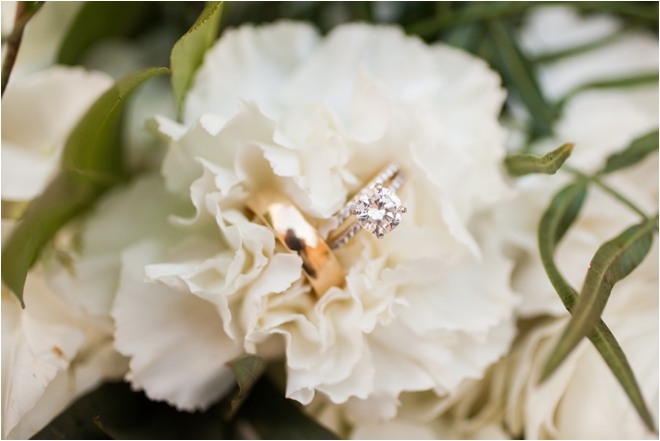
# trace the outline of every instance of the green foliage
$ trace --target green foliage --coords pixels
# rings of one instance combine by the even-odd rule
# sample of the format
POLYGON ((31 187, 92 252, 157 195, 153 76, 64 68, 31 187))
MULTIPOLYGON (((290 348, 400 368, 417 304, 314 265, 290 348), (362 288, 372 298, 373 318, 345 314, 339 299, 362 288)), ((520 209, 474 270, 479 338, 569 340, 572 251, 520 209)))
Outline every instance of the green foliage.
POLYGON ((541 157, 530 154, 522 153, 510 155, 505 158, 505 164, 510 175, 515 176, 520 176, 534 173, 549 174, 555 174, 568 158, 572 152, 573 144, 567 143, 541 157))
POLYGON ((231 403, 232 411, 235 411, 249 394, 250 391, 265 370, 266 366, 265 362, 262 358, 255 355, 247 354, 239 357, 229 362, 228 363, 236 379, 239 389, 239 394, 231 403))
POLYGON ((62 169, 74 171, 101 183, 112 184, 124 178, 123 169, 122 150, 120 146, 120 134, 119 125, 121 118, 121 113, 125 101, 135 89, 150 78, 168 73, 167 68, 154 68, 140 71, 130 75, 116 83, 95 102, 70 135, 65 146, 62 159, 62 169))
POLYGON ((85 53, 93 44, 104 39, 114 37, 126 37, 138 32, 145 18, 150 11, 150 2, 138 1, 88 1, 81 9, 68 31, 60 47, 57 57, 57 63, 68 65, 78 64, 85 53))
POLYGON ((607 160, 606 165, 602 173, 610 173, 633 165, 639 162, 649 154, 658 150, 659 146, 659 134, 658 129, 652 132, 636 139, 623 151, 612 155, 607 160))
MULTIPOLYGON (((538 231, 539 247, 542 263, 551 282, 567 310, 572 313, 578 298, 578 293, 562 276, 554 261, 555 249, 577 217, 587 195, 587 181, 581 180, 562 189, 553 199, 550 205, 541 218, 538 231)), ((605 323, 599 318, 595 327, 587 336, 598 351, 629 397, 642 419, 650 430, 655 431, 653 422, 638 385, 633 372, 622 349, 605 323)))
POLYGON ((532 115, 534 129, 537 134, 548 135, 552 133, 553 124, 557 117, 557 110, 547 103, 537 82, 531 64, 524 56, 518 47, 510 27, 504 21, 494 20, 489 22, 487 28, 494 50, 493 62, 503 76, 506 87, 517 93, 532 115))
POLYGON ((127 383, 107 383, 79 398, 31 439, 240 439, 245 437, 244 426, 249 426, 263 439, 337 439, 336 435, 320 426, 302 413, 298 405, 284 397, 267 378, 263 377, 254 384, 252 392, 238 412, 229 419, 225 418, 229 411, 231 394, 203 411, 181 412, 165 403, 152 401, 141 392, 132 391, 127 383))
POLYGON ((152 77, 167 73, 167 68, 154 68, 135 73, 119 81, 97 100, 71 133, 64 148, 61 172, 51 183, 43 194, 33 200, 25 211, 22 221, 17 225, 2 252, 2 279, 15 294, 24 307, 23 290, 27 273, 38 257, 42 248, 62 226, 93 203, 106 189, 124 178, 119 131, 120 114, 124 104, 130 95, 138 86, 152 77))
POLYGON ((465 4, 465 7, 453 11, 451 7, 444 10, 435 15, 415 23, 407 28, 408 33, 416 34, 424 37, 434 35, 443 30, 450 27, 461 26, 481 21, 497 19, 508 17, 514 15, 521 14, 529 8, 531 2, 521 1, 516 2, 470 2, 465 4))
POLYGON ((257 432, 261 439, 339 439, 336 435, 324 428, 301 412, 299 405, 285 398, 282 393, 276 389, 265 375, 257 383, 249 397, 241 407, 236 417, 237 421, 245 420, 257 432))
POLYGON ((23 291, 26 277, 30 267, 34 264, 41 250, 47 241, 51 239, 59 228, 82 211, 103 192, 103 186, 82 175, 70 171, 63 172, 53 180, 44 192, 30 203, 21 221, 13 231, 9 240, 2 250, 2 280, 14 292, 24 308, 23 291))
POLYGON ((45 427, 34 435, 32 439, 212 439, 233 439, 229 427, 222 423, 221 415, 228 403, 222 401, 203 412, 180 412, 166 403, 152 401, 141 392, 132 391, 129 384, 123 383, 107 383, 79 398, 45 427))
POLYGON ((172 88, 178 111, 181 113, 186 94, 192 82, 195 71, 202 64, 205 52, 217 36, 222 8, 222 2, 209 2, 197 20, 186 34, 177 41, 171 51, 170 62, 172 73, 171 78, 172 88))
POLYGON ((623 351, 610 330, 605 324, 601 318, 592 332, 586 335, 598 351, 622 387, 644 423, 650 431, 655 432, 656 430, 652 416, 645 402, 642 394, 631 367, 623 351))
POLYGON ((539 250, 542 262, 548 276, 553 286, 559 295, 566 308, 570 310, 577 295, 575 291, 562 276, 554 261, 555 248, 576 219, 581 209, 587 194, 587 186, 585 182, 578 182, 569 185, 556 194, 548 208, 543 215, 539 224, 538 231, 539 250))
POLYGON ((659 80, 659 76, 657 72, 653 72, 632 76, 588 83, 580 86, 566 94, 557 104, 558 107, 563 107, 567 101, 576 95, 586 90, 595 89, 608 89, 633 87, 645 85, 657 85, 659 80))
POLYGON ((614 285, 635 269, 642 261, 652 245, 654 232, 657 227, 657 217, 629 228, 618 236, 602 245, 596 253, 591 262, 584 284, 572 313, 572 318, 560 340, 557 344, 546 365, 543 374, 543 378, 547 378, 561 363, 585 336, 592 332, 599 320, 614 285))

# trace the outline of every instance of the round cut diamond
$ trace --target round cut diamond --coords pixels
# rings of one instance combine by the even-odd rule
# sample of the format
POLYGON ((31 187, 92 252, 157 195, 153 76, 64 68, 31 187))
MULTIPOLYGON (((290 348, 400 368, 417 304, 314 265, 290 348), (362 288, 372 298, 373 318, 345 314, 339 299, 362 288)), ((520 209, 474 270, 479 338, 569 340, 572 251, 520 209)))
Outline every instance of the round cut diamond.
POLYGON ((359 225, 364 229, 377 235, 379 238, 393 230, 401 222, 402 213, 406 211, 402 206, 400 199, 394 192, 381 186, 378 186, 365 191, 361 194, 357 201, 354 213, 357 217, 359 225))

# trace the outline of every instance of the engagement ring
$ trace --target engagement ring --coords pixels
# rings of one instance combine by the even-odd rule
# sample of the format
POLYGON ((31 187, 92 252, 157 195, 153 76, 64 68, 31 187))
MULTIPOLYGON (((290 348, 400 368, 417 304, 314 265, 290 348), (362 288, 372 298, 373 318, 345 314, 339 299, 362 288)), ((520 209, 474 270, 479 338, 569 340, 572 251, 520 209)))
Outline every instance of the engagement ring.
POLYGON ((395 192, 402 184, 405 177, 398 164, 392 163, 386 167, 359 192, 334 216, 339 224, 335 232, 330 233, 328 241, 331 249, 337 249, 349 242, 361 228, 366 230, 381 238, 398 226, 406 209, 395 192), (346 228, 342 226, 352 215, 356 217, 346 228))

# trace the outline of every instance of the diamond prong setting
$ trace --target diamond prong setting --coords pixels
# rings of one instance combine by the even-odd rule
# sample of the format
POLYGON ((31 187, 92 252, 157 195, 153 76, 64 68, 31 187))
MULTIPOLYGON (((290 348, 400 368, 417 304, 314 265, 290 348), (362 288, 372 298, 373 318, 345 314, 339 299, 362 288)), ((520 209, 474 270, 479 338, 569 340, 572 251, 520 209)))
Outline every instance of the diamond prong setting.
POLYGON ((403 213, 407 211, 394 191, 385 187, 381 184, 376 184, 375 186, 363 192, 359 197, 356 203, 356 208, 352 211, 357 218, 360 227, 374 234, 379 239, 384 237, 384 235, 390 232, 399 225, 403 213))

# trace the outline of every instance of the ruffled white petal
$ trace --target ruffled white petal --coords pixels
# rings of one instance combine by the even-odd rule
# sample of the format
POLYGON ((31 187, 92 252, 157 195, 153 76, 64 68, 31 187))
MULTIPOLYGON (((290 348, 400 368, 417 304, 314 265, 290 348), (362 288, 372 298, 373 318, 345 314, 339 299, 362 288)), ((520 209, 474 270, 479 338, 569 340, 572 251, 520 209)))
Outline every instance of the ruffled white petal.
POLYGON ((2 429, 4 438, 28 438, 42 428, 74 399, 97 385, 105 379, 116 379, 122 376, 126 369, 125 360, 117 354, 111 343, 111 321, 106 317, 95 317, 90 315, 79 305, 56 295, 47 285, 41 269, 37 267, 28 274, 24 293, 27 309, 21 309, 17 299, 3 286, 2 303, 2 352, 2 429))
POLYGON ((274 25, 265 27, 244 26, 238 29, 226 32, 216 45, 206 53, 204 64, 197 72, 193 86, 187 95, 185 106, 184 121, 189 125, 206 113, 215 113, 230 119, 236 112, 239 99, 258 101, 267 115, 274 117, 278 117, 279 97, 277 92, 301 61, 307 58, 318 42, 317 32, 311 25, 284 21, 274 25))
POLYGON ((234 385, 232 373, 225 363, 242 353, 241 346, 229 338, 223 330, 221 318, 217 309, 213 304, 189 293, 180 292, 167 286, 145 283, 143 279, 144 266, 159 259, 160 249, 155 243, 144 242, 129 249, 122 254, 122 273, 112 314, 116 322, 115 345, 120 352, 131 357, 129 379, 134 387, 144 389, 147 395, 153 399, 166 401, 180 409, 189 410, 205 408, 234 385))
POLYGON ((126 187, 117 189, 102 200, 85 224, 80 237, 81 249, 70 252, 71 264, 67 267, 55 258, 46 263, 46 269, 49 282, 60 296, 70 298, 72 302, 80 303, 91 313, 97 315, 107 315, 110 310, 118 284, 120 267, 120 254, 123 249, 140 240, 151 238, 161 238, 169 243, 173 243, 182 237, 182 233, 173 228, 168 221, 168 216, 186 211, 187 205, 185 201, 176 198, 165 191, 162 179, 154 175, 143 177, 126 187))

